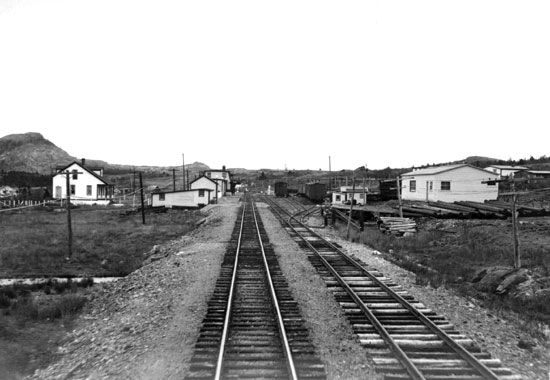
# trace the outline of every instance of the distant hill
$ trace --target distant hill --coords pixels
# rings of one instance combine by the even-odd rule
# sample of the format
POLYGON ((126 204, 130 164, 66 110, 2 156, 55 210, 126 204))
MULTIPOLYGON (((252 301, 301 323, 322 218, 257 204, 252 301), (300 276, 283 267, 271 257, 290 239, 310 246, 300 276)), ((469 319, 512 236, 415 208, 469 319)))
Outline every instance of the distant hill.
MULTIPOLYGON (((42 134, 34 132, 8 135, 0 138, 0 170, 7 172, 13 171, 35 173, 45 175, 49 175, 53 174, 56 167, 68 164, 74 161, 80 161, 81 159, 70 155, 50 141, 45 138, 42 134)), ((86 158, 86 165, 96 167, 104 167, 106 176, 140 171, 150 173, 165 173, 174 168, 181 170, 181 167, 166 167, 122 165, 112 164, 99 160, 86 158)), ((210 169, 207 165, 199 162, 190 164, 184 166, 191 174, 210 169)))
POLYGON ((70 162, 75 159, 70 156, 67 152, 58 147, 50 141, 46 139, 39 133, 13 134, 0 138, 0 169, 7 171, 36 172, 42 174, 51 174, 53 168, 57 163, 70 162))

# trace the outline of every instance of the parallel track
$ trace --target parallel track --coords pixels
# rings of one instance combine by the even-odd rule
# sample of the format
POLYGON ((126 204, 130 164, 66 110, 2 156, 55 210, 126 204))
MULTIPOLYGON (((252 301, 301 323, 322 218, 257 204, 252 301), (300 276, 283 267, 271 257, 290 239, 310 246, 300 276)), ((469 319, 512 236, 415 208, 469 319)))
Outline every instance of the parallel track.
POLYGON ((209 303, 207 312, 186 379, 318 379, 326 379, 324 367, 309 340, 307 330, 282 274, 254 204, 251 200, 247 200, 242 209, 241 217, 236 223, 230 244, 227 250, 214 293, 209 303))
POLYGON ((455 380, 479 380, 486 379, 515 380, 521 378, 503 367, 498 359, 491 359, 490 355, 483 352, 472 340, 458 332, 446 319, 418 302, 398 285, 379 272, 367 269, 365 265, 349 256, 338 247, 324 239, 291 215, 279 202, 272 198, 264 197, 274 213, 294 239, 309 252, 308 257, 325 281, 344 310, 362 345, 367 348, 376 366, 376 370, 388 380, 406 379, 455 380))

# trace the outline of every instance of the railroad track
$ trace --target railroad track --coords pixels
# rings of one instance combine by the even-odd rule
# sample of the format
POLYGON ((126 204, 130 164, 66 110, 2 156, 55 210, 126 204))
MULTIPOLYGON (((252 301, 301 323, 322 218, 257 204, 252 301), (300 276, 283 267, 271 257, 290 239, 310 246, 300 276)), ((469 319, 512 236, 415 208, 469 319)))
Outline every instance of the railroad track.
POLYGON ((277 199, 263 197, 282 224, 303 249, 307 250, 309 259, 318 271, 343 309, 361 344, 367 349, 375 364, 376 370, 387 380, 407 379, 454 380, 479 380, 486 379, 517 380, 521 379, 509 369, 503 367, 500 360, 491 358, 489 354, 482 351, 475 342, 459 332, 444 318, 417 301, 397 284, 377 271, 369 269, 358 260, 349 256, 337 246, 327 241, 287 212, 277 199))
POLYGON ((220 274, 205 317, 190 365, 186 379, 319 379, 326 379, 324 366, 316 354, 314 347, 309 340, 307 329, 280 269, 274 252, 270 245, 261 220, 252 200, 248 197, 242 206, 240 219, 236 222, 230 243, 225 255, 220 274))

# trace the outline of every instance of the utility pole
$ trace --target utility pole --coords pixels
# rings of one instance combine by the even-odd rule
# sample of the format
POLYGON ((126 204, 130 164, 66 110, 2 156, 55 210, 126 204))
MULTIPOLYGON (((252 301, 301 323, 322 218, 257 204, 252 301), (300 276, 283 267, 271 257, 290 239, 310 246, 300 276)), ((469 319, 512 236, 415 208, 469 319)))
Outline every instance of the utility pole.
POLYGON ((514 266, 516 269, 521 267, 521 263, 519 243, 519 235, 518 218, 517 207, 516 207, 518 195, 516 192, 513 196, 512 209, 512 215, 513 235, 514 257, 514 266))
POLYGON ((355 183, 355 177, 353 177, 352 182, 352 193, 350 205, 348 222, 347 226, 346 239, 348 239, 349 241, 350 235, 350 229, 352 216, 353 204, 354 199, 355 183))
POLYGON ((183 175, 183 190, 185 190, 185 154, 182 153, 181 156, 183 161, 182 165, 183 175))
POLYGON ((176 189, 176 182, 175 173, 175 169, 172 169, 173 173, 173 190, 175 193, 176 189))
POLYGON ((146 223, 145 218, 144 197, 143 182, 142 178, 142 174, 140 171, 139 176, 140 184, 141 202, 142 220, 142 224, 144 224, 146 223))
POLYGON ((401 195, 401 181, 400 176, 397 176, 396 183, 397 181, 397 192, 399 211, 399 217, 402 218, 403 218, 402 202, 401 195))
POLYGON ((70 175, 76 175, 84 173, 75 170, 71 171, 66 171, 64 172, 66 179, 66 196, 67 200, 66 201, 67 213, 68 235, 68 255, 66 259, 68 260, 72 258, 73 235, 72 228, 71 205, 71 201, 70 197, 71 193, 70 182, 70 175))

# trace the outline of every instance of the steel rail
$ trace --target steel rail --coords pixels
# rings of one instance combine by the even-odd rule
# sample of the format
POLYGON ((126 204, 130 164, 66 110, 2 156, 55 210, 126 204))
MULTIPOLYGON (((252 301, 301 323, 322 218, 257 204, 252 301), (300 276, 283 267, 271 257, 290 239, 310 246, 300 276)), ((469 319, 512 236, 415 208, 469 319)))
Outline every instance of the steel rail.
POLYGON ((256 210, 253 200, 252 202, 252 209, 258 238, 262 253, 262 256, 266 272, 266 278, 267 276, 270 292, 272 297, 273 305, 276 311, 279 330, 280 331, 287 360, 287 364, 289 368, 292 380, 298 380, 297 374, 292 354, 285 327, 284 326, 282 314, 277 299, 276 293, 264 248, 256 214, 256 210))
POLYGON ((224 321, 224 325, 218 357, 216 365, 215 380, 220 380, 225 349, 228 333, 229 324, 229 320, 231 316, 231 307, 233 302, 235 285, 236 281, 237 274, 237 270, 242 237, 243 233, 244 219, 246 208, 246 202, 243 206, 243 211, 241 217, 241 223, 236 251, 236 255, 234 265, 230 287, 230 291, 228 299, 228 304, 225 315, 224 321))
MULTIPOLYGON (((291 215, 286 222, 289 226, 314 252, 332 274, 336 272, 332 266, 326 261, 315 247, 296 230, 290 221, 293 219, 302 227, 315 236, 320 239, 341 255, 350 264, 365 274, 375 283, 383 289, 394 299, 420 320, 445 343, 459 355, 464 360, 468 363, 481 375, 485 378, 491 380, 499 380, 498 376, 490 369, 478 360, 462 346, 456 342, 421 312, 412 305, 357 262, 349 257, 346 253, 328 241, 324 239, 310 228, 302 223, 291 215)), ((387 332, 379 335, 389 337, 392 343, 388 343, 393 350, 394 346, 398 348, 396 353, 401 360, 401 354, 398 354, 400 350, 403 354, 403 360, 410 361, 406 354, 398 347, 387 332)), ((358 304, 361 309, 366 308, 364 304, 351 288, 346 284, 344 288, 355 302, 358 297, 360 302, 358 304), (353 297, 348 290, 354 293, 353 297)), ((339 283, 344 281, 339 275, 334 275, 339 283)), ((418 379, 424 379, 421 373, 418 379)), ((409 366, 402 363, 408 370, 409 366)), ((415 374, 409 373, 415 378, 415 374)), ((416 373, 417 369, 412 371, 416 373)), ((376 325, 380 324, 377 321, 376 325)), ((411 361, 411 366, 414 366, 411 361)), ((370 319, 369 315, 366 316, 370 319)), ((380 325, 383 330, 385 329, 380 325)))
POLYGON ((414 380, 427 380, 412 362, 401 348, 396 343, 385 328, 361 299, 357 294, 346 282, 328 261, 314 248, 312 244, 299 233, 290 221, 293 219, 302 226, 310 230, 307 226, 300 222, 292 215, 285 221, 291 229, 303 240, 318 257, 325 266, 344 290, 354 301, 369 320, 377 331, 388 345, 390 349, 396 356, 407 372, 414 380))

